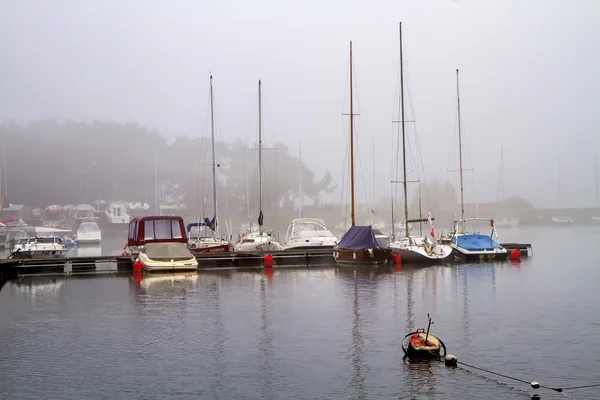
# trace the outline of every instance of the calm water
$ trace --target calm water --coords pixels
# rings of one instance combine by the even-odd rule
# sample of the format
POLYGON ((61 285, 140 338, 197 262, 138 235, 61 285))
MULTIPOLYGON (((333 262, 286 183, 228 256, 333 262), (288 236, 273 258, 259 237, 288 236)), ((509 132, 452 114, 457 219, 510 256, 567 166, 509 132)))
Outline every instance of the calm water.
MULTIPOLYGON (((436 362, 411 364, 403 360, 400 342, 405 333, 425 326, 428 311, 435 320, 432 330, 461 361, 548 386, 575 386, 600 383, 600 289, 600 260, 593 254, 600 245, 600 229, 575 227, 563 229, 521 229, 500 232, 502 241, 520 240, 534 243, 534 257, 519 264, 510 263, 458 265, 421 268, 330 268, 310 270, 277 270, 270 276, 260 272, 230 272, 136 278, 126 275, 86 277, 31 277, 7 283, 0 292, 0 388, 1 398, 36 399, 130 398, 159 399, 217 398, 278 399, 465 399, 469 398, 526 399, 536 393, 547 399, 567 398, 559 394, 501 378, 446 367, 436 362)), ((577 400, 600 398, 600 388, 565 392, 577 400)))

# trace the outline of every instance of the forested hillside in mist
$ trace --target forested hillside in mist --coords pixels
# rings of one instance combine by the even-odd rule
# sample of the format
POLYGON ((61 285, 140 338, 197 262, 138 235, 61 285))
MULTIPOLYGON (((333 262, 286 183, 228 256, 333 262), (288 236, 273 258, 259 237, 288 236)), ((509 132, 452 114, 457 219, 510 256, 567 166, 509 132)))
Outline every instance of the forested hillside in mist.
MULTIPOLYGON (((96 121, 88 123, 45 120, 23 126, 12 123, 0 124, 0 134, 5 148, 7 172, 8 201, 14 204, 25 204, 32 207, 44 207, 50 204, 66 204, 89 203, 95 199, 137 201, 154 204, 158 187, 160 202, 177 200, 196 209, 203 200, 208 208, 212 203, 212 166, 210 140, 206 138, 178 138, 171 144, 157 132, 135 124, 119 124, 96 121)), ((321 194, 335 190, 331 175, 326 170, 322 179, 316 180, 315 173, 290 154, 286 146, 278 142, 275 149, 265 153, 263 165, 263 188, 265 208, 289 208, 296 204, 301 180, 305 199, 319 203, 321 194)), ((258 182, 257 151, 246 150, 257 145, 237 141, 232 143, 216 143, 217 183, 219 202, 238 212, 244 211, 248 202, 251 207, 258 207, 258 182)))

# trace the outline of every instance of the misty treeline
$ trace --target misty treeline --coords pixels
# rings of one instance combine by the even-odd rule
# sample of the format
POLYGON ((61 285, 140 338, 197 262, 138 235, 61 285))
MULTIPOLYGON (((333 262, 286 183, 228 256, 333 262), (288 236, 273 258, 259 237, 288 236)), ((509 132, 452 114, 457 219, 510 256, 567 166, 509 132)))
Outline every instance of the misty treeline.
MULTIPOLYGON (((96 121, 89 123, 67 121, 45 120, 23 125, 4 123, 0 126, 0 132, 6 153, 7 199, 14 204, 24 204, 30 207, 44 207, 51 204, 68 204, 89 203, 97 199, 149 203, 153 208, 156 202, 185 204, 189 210, 198 210, 202 205, 212 212, 212 166, 210 138, 193 138, 179 137, 171 144, 157 132, 132 123, 120 124, 96 121)), ((291 155, 286 145, 279 143, 265 151, 263 159, 263 208, 290 208, 296 206, 302 178, 302 192, 308 201, 319 204, 321 195, 335 190, 329 171, 320 179, 297 158, 291 155)), ((247 214, 258 215, 258 176, 256 144, 237 141, 230 143, 216 142, 217 184, 220 205, 235 213, 246 213, 247 204, 256 211, 247 214)))

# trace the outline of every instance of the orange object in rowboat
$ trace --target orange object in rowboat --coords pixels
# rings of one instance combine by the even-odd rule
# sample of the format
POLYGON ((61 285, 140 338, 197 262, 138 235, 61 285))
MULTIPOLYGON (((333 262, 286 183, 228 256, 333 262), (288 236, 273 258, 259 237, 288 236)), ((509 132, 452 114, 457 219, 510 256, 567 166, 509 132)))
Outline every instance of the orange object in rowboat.
POLYGON ((428 314, 429 322, 427 333, 424 329, 420 329, 415 332, 411 332, 405 336, 402 342, 402 348, 406 356, 407 357, 412 359, 423 358, 439 358, 441 349, 444 348, 444 355, 446 354, 446 350, 445 346, 441 340, 429 332, 429 328, 433 322, 428 314))

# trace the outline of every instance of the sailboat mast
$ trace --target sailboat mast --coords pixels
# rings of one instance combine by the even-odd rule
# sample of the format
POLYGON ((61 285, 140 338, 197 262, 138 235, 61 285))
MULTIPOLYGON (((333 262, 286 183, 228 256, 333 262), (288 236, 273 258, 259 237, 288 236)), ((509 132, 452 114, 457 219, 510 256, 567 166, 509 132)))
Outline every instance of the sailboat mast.
POLYGON ((559 160, 558 165, 558 208, 561 209, 561 164, 559 160))
POLYGON ((353 227, 355 224, 355 207, 354 200, 355 202, 354 191, 354 156, 353 147, 354 149, 353 140, 353 95, 352 74, 353 76, 352 67, 352 40, 350 43, 350 164, 351 186, 351 222, 353 227))
POLYGON ((405 231, 407 237, 409 233, 408 228, 408 215, 407 192, 406 158, 405 133, 405 114, 403 85, 403 57, 402 34, 401 21, 399 25, 400 47, 400 85, 401 107, 401 118, 402 140, 403 169, 403 179, 404 201, 404 217, 405 231))
POLYGON ((212 75, 210 75, 210 94, 211 116, 211 130, 212 152, 212 157, 213 191, 213 195, 214 215, 213 217, 215 225, 214 231, 216 232, 217 226, 217 197, 216 174, 215 149, 214 121, 214 113, 213 94, 212 75))
POLYGON ((598 157, 596 157, 596 214, 598 214, 598 209, 599 211, 598 204, 598 157))
POLYGON ((300 163, 299 172, 299 218, 303 218, 303 202, 302 183, 302 166, 303 168, 301 153, 301 144, 299 141, 299 159, 300 163))
POLYGON ((460 70, 456 69, 457 96, 457 105, 458 125, 459 159, 460 186, 461 208, 461 219, 464 219, 464 198, 463 175, 462 152, 461 122, 460 106, 459 83, 459 71, 460 70))
POLYGON ((259 80, 258 85, 258 106, 259 110, 258 114, 258 153, 259 175, 259 231, 261 235, 263 231, 262 223, 263 221, 262 208, 262 131, 262 120, 261 97, 261 80, 259 80))

